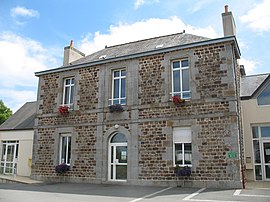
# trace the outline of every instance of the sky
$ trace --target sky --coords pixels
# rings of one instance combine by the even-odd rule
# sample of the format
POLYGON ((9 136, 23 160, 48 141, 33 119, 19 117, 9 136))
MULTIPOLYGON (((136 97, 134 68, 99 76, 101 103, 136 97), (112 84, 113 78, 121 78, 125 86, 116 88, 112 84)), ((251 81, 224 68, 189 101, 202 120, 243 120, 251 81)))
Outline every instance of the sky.
POLYGON ((223 37, 223 33, 221 13, 225 11, 223 6, 228 5, 235 19, 237 29, 236 34, 241 53, 240 64, 245 66, 247 75, 269 73, 270 51, 270 0, 148 0, 22 0, 0 0, 0 99, 14 112, 26 102, 35 101, 37 97, 38 78, 35 76, 35 72, 60 67, 63 63, 63 53, 64 47, 69 45, 72 39, 75 47, 87 55, 108 46, 159 36, 182 32, 184 29, 186 33, 212 38, 223 37))

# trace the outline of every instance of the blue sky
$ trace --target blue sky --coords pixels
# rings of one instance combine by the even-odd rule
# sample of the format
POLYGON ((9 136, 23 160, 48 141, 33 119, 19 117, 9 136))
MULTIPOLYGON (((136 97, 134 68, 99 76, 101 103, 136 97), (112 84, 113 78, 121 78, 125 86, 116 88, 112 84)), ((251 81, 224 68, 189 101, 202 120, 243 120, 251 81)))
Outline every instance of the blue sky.
POLYGON ((0 0, 0 7, 0 98, 14 112, 26 102, 36 100, 38 79, 34 76, 34 72, 58 67, 62 65, 64 47, 69 45, 70 40, 74 40, 76 48, 87 54, 94 52, 103 48, 107 45, 113 45, 152 37, 180 32, 184 30, 188 33, 212 38, 223 37, 221 14, 224 10, 225 4, 229 5, 229 10, 233 12, 237 28, 237 37, 242 56, 240 63, 245 66, 248 75, 252 74, 269 73, 270 69, 268 65, 270 58, 270 0, 185 0, 69 0, 0 0))

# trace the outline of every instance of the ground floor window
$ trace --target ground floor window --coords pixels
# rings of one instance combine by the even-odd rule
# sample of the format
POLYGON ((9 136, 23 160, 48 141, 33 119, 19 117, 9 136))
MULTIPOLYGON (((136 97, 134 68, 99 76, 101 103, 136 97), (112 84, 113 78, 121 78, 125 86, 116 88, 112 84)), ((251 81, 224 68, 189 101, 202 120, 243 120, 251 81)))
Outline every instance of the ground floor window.
POLYGON ((253 149, 254 165, 254 169, 255 179, 258 180, 270 180, 270 126, 254 126, 252 127, 253 145, 253 149))
POLYGON ((16 174, 17 172, 17 164, 19 145, 19 141, 2 141, 2 151, 0 167, 0 173, 5 174, 16 174))
POLYGON ((189 127, 177 127, 173 129, 173 147, 174 161, 174 165, 185 166, 191 166, 192 164, 192 145, 191 128, 189 127))
POLYGON ((60 137, 60 163, 59 161, 60 165, 62 163, 66 163, 64 164, 70 165, 71 159, 71 134, 61 134, 60 137))

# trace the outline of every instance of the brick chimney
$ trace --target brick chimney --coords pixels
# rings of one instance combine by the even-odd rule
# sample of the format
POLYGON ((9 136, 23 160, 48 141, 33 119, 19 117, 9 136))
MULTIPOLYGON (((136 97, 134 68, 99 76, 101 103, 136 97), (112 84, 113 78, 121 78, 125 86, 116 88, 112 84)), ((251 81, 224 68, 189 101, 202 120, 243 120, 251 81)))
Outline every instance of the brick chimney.
POLYGON ((233 17, 232 12, 229 12, 228 5, 225 5, 225 12, 223 13, 222 14, 223 28, 224 36, 230 36, 234 35, 235 37, 236 33, 236 27, 235 22, 233 17))
POLYGON ((63 66, 71 65, 70 64, 70 63, 83 57, 85 57, 85 54, 75 48, 74 47, 74 41, 72 40, 71 39, 70 46, 65 47, 64 50, 63 66))

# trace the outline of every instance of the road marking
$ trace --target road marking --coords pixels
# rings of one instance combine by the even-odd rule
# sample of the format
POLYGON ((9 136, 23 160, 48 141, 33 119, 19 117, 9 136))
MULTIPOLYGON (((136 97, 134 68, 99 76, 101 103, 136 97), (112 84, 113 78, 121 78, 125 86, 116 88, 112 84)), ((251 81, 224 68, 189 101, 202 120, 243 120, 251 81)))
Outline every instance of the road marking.
POLYGON ((239 189, 235 191, 233 195, 235 196, 239 196, 242 190, 240 189, 239 189))
POLYGON ((153 193, 140 198, 135 199, 129 202, 136 202, 142 200, 146 198, 151 197, 158 194, 168 190, 174 187, 169 187, 165 189, 163 189, 161 190, 153 193))
POLYGON ((270 196, 268 195, 250 195, 246 194, 242 194, 237 196, 251 197, 259 197, 266 198, 270 198, 270 196))
POLYGON ((235 191, 233 195, 236 196, 252 197, 257 197, 270 198, 270 196, 268 195, 254 195, 244 194, 240 194, 242 190, 240 189, 239 189, 235 191))
POLYGON ((186 201, 189 200, 197 195, 206 189, 207 188, 201 188, 201 189, 189 195, 182 200, 186 201))

